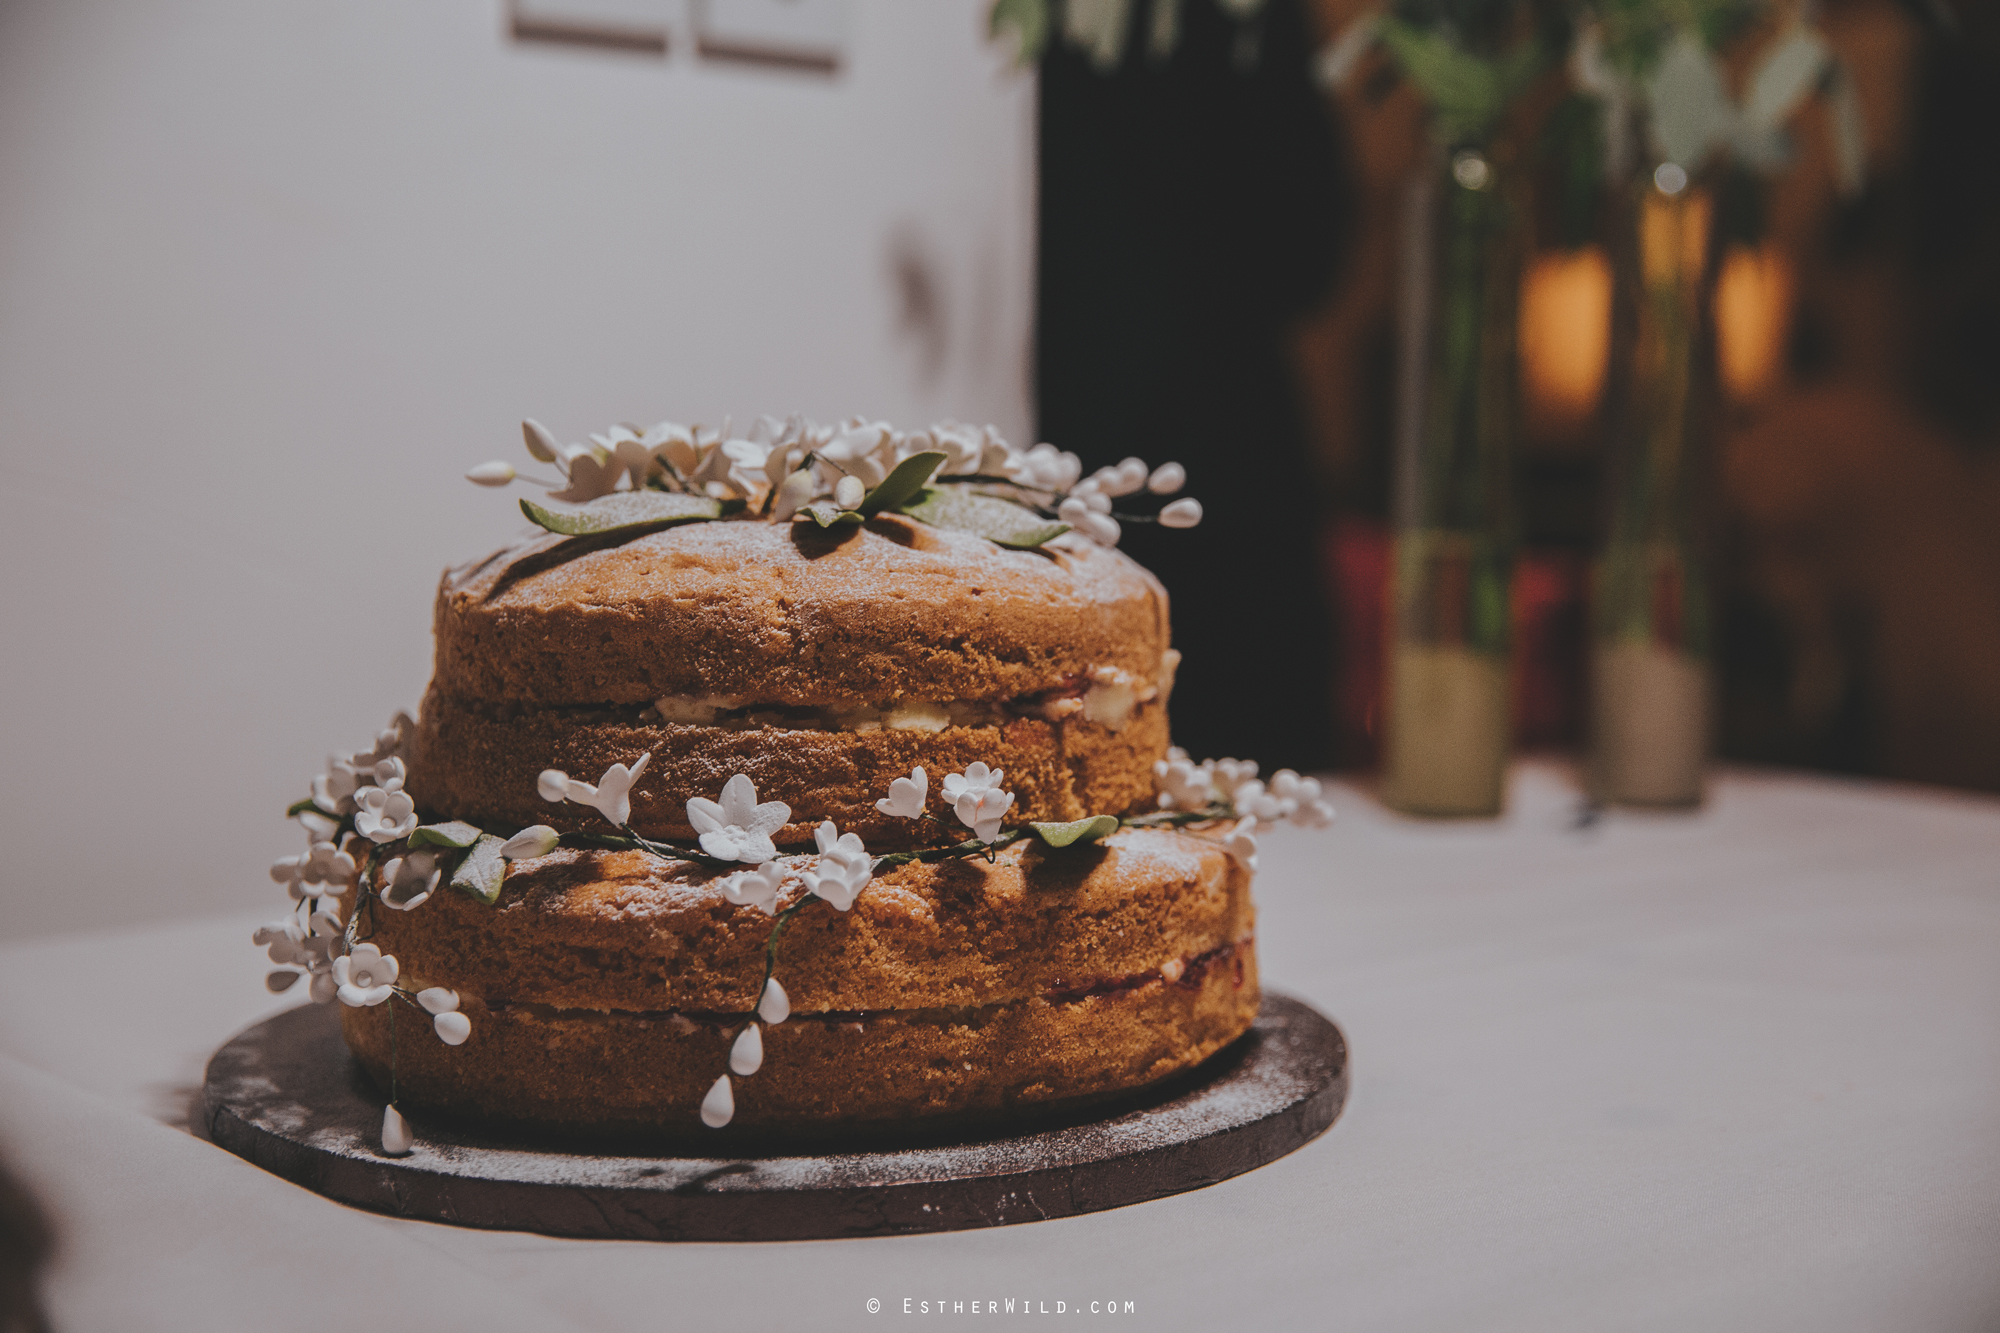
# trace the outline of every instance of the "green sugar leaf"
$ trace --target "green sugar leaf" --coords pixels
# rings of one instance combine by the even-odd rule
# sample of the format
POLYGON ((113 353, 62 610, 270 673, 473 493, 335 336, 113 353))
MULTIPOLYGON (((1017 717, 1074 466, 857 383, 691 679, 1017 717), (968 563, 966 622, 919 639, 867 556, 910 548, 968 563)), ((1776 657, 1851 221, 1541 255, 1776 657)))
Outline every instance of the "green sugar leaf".
POLYGON ((1063 848, 1082 842, 1096 842, 1120 828, 1120 819, 1109 815, 1100 815, 1080 820, 1065 822, 1031 822, 1030 827, 1051 848, 1063 848))
POLYGON ((723 516, 731 507, 714 498, 683 493, 647 490, 617 492, 580 504, 552 501, 544 505, 524 498, 520 502, 523 513, 532 521, 551 532, 573 536, 631 531, 632 535, 686 523, 714 520, 723 516))
POLYGON ((507 863, 501 855, 505 840, 493 835, 479 834, 470 851, 461 861, 449 880, 452 886, 489 905, 497 900, 507 871, 507 863))
POLYGON ((921 490, 947 458, 943 452, 927 451, 914 454, 897 465, 880 484, 867 493, 859 507, 859 512, 865 517, 872 517, 887 510, 899 509, 921 490))
POLYGON ((460 820, 421 826, 410 835, 408 842, 412 849, 424 846, 432 846, 461 849, 473 846, 482 835, 479 829, 460 820))
POLYGON ((1069 525, 1049 521, 1020 504, 958 486, 939 486, 923 490, 899 508, 901 513, 936 527, 969 532, 1009 548, 1034 549, 1069 530, 1069 525))
POLYGON ((861 523, 865 517, 859 511, 841 510, 834 503, 823 501, 802 508, 798 512, 798 516, 810 519, 822 529, 837 526, 849 526, 861 523))

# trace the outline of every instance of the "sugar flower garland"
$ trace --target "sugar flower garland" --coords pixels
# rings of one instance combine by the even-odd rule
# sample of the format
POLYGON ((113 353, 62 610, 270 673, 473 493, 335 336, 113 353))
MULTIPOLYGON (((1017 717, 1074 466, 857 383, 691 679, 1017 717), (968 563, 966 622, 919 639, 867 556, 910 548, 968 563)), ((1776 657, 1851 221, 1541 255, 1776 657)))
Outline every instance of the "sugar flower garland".
POLYGON ((392 1059, 390 1097, 384 1112, 382 1151, 393 1156, 411 1151, 416 1140, 396 1104, 395 1015, 398 1002, 424 1014, 439 1040, 454 1047, 468 1041, 473 1027, 455 992, 439 986, 414 990, 405 984, 399 961, 368 940, 375 908, 414 911, 435 895, 449 873, 460 888, 472 882, 459 877, 483 840, 491 844, 489 859, 505 848, 542 853, 554 847, 553 829, 525 829, 505 844, 463 824, 420 826, 414 799, 404 788, 407 772, 402 755, 415 722, 399 712, 369 750, 330 758, 326 770, 309 783, 310 795, 288 811, 307 833, 306 851, 274 862, 270 873, 294 901, 293 916, 260 926, 252 936, 275 966, 266 983, 273 993, 287 992, 304 977, 311 1001, 364 1008, 388 1005, 392 1059), (354 894, 353 908, 343 916, 341 897, 354 894))
POLYGON ((720 429, 663 422, 647 430, 627 423, 590 436, 589 444, 562 444, 536 420, 522 423, 529 456, 556 469, 558 479, 525 477, 503 460, 480 464, 465 474, 474 483, 497 488, 522 479, 543 486, 554 506, 522 500, 526 516, 551 531, 572 535, 622 533, 635 537, 671 524, 745 517, 841 528, 891 511, 932 525, 971 532, 1005 546, 1033 548, 1070 531, 1105 548, 1119 543, 1123 523, 1154 523, 1173 528, 1194 527, 1203 517, 1199 500, 1177 496, 1188 477, 1177 461, 1153 466, 1134 456, 1084 477, 1078 457, 1044 442, 1020 451, 994 429, 946 421, 912 433, 859 417, 828 426, 795 415, 785 420, 765 415, 740 437, 726 420, 720 429))
MULTIPOLYGON (((883 816, 912 822, 916 849, 871 856, 859 835, 825 819, 814 829, 815 853, 783 855, 772 840, 793 815, 783 801, 759 801, 753 779, 739 772, 713 798, 693 797, 685 808, 696 835, 692 845, 646 838, 630 827, 633 791, 650 764, 651 752, 609 766, 594 784, 550 768, 537 775, 536 790, 547 802, 588 804, 615 832, 563 834, 541 823, 501 836, 459 821, 421 824, 402 753, 415 723, 399 713, 370 750, 334 759, 289 812, 307 833, 306 851, 273 864, 272 875, 293 900, 293 915, 260 927, 252 936, 275 966, 266 981, 273 993, 287 990, 304 977, 313 1002, 388 1008, 391 1083, 381 1131, 381 1151, 392 1156, 414 1151, 415 1134, 399 1109, 394 1018, 400 1005, 423 1014, 441 1043, 462 1046, 474 1032, 457 993, 446 987, 409 985, 399 961, 370 940, 379 910, 416 911, 447 884, 489 904, 497 899, 510 863, 547 856, 559 848, 631 849, 728 873, 714 881, 726 901, 771 917, 763 973, 750 1012, 733 1030, 726 1065, 697 1108, 704 1124, 719 1129, 735 1117, 735 1079, 752 1078, 766 1060, 764 1030, 788 1020, 791 1001, 776 973, 779 941, 791 919, 814 902, 847 913, 883 870, 904 864, 983 856, 1029 838, 1055 850, 1100 840, 1120 828, 1175 827, 1222 830, 1214 840, 1247 871, 1256 869, 1259 833, 1280 822, 1323 828, 1334 816, 1317 780, 1283 769, 1263 781, 1254 762, 1223 759, 1195 763, 1179 748, 1154 765, 1158 811, 1135 816, 1102 815, 1068 822, 1006 823, 1017 802, 1001 771, 976 760, 937 784, 943 816, 932 814, 930 777, 921 766, 891 780, 874 807, 883 816)), ((679 459, 698 475, 713 456, 698 451, 679 459)), ((1136 465, 1112 480, 1116 487, 1141 479, 1136 465)), ((1043 454, 1032 466, 1067 469, 1043 454)), ((973 437, 953 442, 969 456, 973 437)), ((720 466, 708 470, 732 484, 720 466)))

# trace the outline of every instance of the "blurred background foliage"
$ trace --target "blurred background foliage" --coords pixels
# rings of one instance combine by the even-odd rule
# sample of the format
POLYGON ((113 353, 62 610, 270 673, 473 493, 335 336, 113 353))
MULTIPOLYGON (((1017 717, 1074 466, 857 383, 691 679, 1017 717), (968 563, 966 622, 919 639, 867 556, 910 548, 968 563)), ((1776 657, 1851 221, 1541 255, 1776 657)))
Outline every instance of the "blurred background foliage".
MULTIPOLYGON (((1733 169, 1717 191, 1723 253, 1716 297, 1717 353, 1725 402, 1719 452, 1720 749, 1725 757, 2000 789, 2000 304, 2000 178, 1989 168, 2000 119, 2000 19, 1985 6, 1830 0, 1817 7, 1817 26, 1853 89, 1867 171, 1858 192, 1845 192, 1834 97, 1810 98, 1791 118, 1788 169, 1765 177, 1733 169)), ((1603 539, 1601 417, 1611 280, 1591 211, 1599 120, 1553 80, 1542 122, 1532 250, 1521 298, 1522 401, 1517 500, 1524 555, 1516 577, 1516 737, 1528 747, 1581 743, 1587 686, 1582 660, 1586 563, 1603 539)), ((1425 98, 1375 54, 1329 95, 1355 202, 1351 237, 1329 296, 1295 324, 1288 342, 1304 407, 1337 627, 1336 745, 1344 765, 1374 763, 1379 728, 1382 536, 1389 511, 1399 190, 1426 148, 1425 98)), ((1722 50, 1722 78, 1741 97, 1755 58, 1793 17, 1729 2, 1600 4, 1611 60, 1635 69, 1680 21, 1698 22, 1722 50)), ((1310 18, 1324 47, 1373 8, 1356 0, 1313 0, 1310 18)))

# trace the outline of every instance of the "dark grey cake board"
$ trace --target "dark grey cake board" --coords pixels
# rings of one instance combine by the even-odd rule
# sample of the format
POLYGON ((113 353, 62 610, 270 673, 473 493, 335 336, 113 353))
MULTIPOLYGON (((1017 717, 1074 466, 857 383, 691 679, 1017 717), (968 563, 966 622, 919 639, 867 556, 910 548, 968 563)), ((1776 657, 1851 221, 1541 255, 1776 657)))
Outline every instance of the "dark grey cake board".
POLYGON ((545 1138, 444 1123, 410 1110, 417 1143, 408 1157, 390 1158, 377 1152, 384 1099, 347 1053, 331 1006, 291 1009, 244 1031, 220 1049, 208 1064, 203 1093, 212 1141, 275 1174, 338 1201, 408 1218, 573 1237, 717 1241, 876 1236, 1000 1225, 1088 1213, 1200 1188, 1276 1160, 1316 1137, 1335 1122, 1347 1093, 1346 1047, 1337 1026, 1298 1000, 1267 993, 1252 1031, 1192 1074, 1123 1102, 961 1140, 757 1149, 746 1143, 740 1156, 689 1156, 686 1142, 649 1156, 644 1146, 565 1145, 545 1138))

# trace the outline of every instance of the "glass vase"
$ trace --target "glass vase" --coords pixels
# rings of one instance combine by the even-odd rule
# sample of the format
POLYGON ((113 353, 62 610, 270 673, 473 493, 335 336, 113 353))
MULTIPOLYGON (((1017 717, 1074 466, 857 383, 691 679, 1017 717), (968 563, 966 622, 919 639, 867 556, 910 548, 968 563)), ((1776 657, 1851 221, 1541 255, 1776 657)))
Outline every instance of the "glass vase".
POLYGON ((1653 806, 1688 806, 1700 803, 1710 734, 1712 631, 1706 532, 1715 386, 1711 308, 1712 197, 1676 167, 1663 166, 1614 201, 1614 306, 1608 535, 1596 575, 1593 601, 1591 794, 1602 802, 1653 806))
POLYGON ((1405 231, 1400 392, 1383 799, 1399 811, 1436 816, 1493 815, 1502 809, 1510 729, 1509 598, 1514 540, 1511 498, 1516 316, 1525 226, 1521 184, 1480 151, 1460 150, 1412 183, 1405 231))

